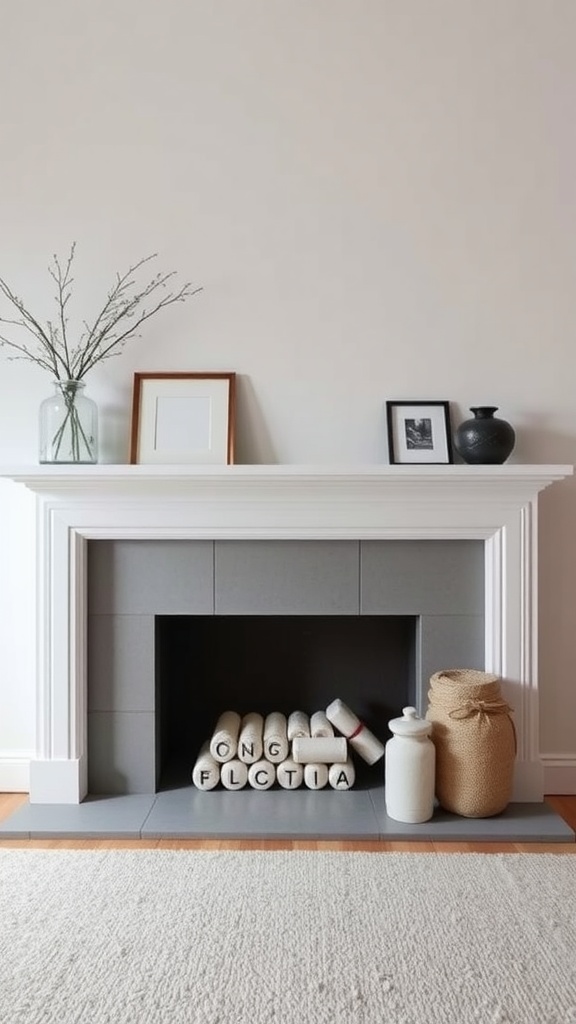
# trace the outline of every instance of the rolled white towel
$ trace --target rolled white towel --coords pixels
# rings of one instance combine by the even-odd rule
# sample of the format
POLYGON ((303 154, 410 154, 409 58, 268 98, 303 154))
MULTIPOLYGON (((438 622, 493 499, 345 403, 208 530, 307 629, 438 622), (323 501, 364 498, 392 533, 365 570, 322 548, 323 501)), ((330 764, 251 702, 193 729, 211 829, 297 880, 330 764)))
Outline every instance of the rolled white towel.
POLYGON ((328 780, 331 787, 337 790, 347 790, 353 787, 355 780, 355 769, 352 761, 349 757, 345 763, 334 763, 329 767, 328 780))
POLYGON ((304 776, 304 768, 301 764, 297 764, 290 758, 289 758, 277 765, 276 769, 276 773, 278 784, 284 789, 290 790, 299 788, 302 784, 304 776))
POLYGON ((311 737, 334 737, 334 730, 324 711, 315 711, 310 718, 310 733, 311 737))
POLYGON ((220 781, 220 765, 213 757, 210 752, 210 743, 208 740, 202 745, 192 770, 192 781, 196 788, 207 791, 216 787, 220 781))
POLYGON ((237 759, 225 763, 221 767, 221 782, 224 787, 229 790, 240 790, 246 786, 248 778, 248 769, 247 765, 237 759))
POLYGON ((322 789, 327 785, 329 777, 329 768, 327 764, 323 763, 307 763, 304 767, 304 782, 307 788, 314 790, 322 789))
POLYGON ((251 787, 257 790, 265 790, 270 788, 276 780, 276 766, 267 760, 262 759, 248 766, 248 782, 251 787))
POLYGON ((278 764, 288 757, 289 750, 289 746, 287 734, 287 723, 286 716, 279 712, 272 712, 266 716, 263 733, 263 752, 266 759, 274 764, 278 764))
POLYGON ((327 718, 346 738, 356 752, 370 765, 376 763, 384 754, 385 748, 381 741, 368 729, 343 701, 336 699, 326 709, 327 718))
POLYGON ((264 720, 262 715, 257 712, 250 712, 242 718, 238 740, 238 756, 240 760, 246 764, 251 764, 261 759, 263 751, 263 730, 264 720))
POLYGON ((334 737, 296 737, 292 744, 292 756, 297 763, 330 763, 346 761, 348 756, 346 740, 344 737, 334 737))
POLYGON ((213 757, 217 762, 222 763, 233 759, 236 755, 237 751, 238 737, 241 721, 241 717, 236 711, 226 711, 219 717, 215 727, 213 735, 210 741, 210 751, 213 757))
POLYGON ((288 740, 291 741, 297 737, 310 737, 310 722, 309 717, 305 712, 299 711, 294 711, 289 715, 287 725, 287 732, 288 740))

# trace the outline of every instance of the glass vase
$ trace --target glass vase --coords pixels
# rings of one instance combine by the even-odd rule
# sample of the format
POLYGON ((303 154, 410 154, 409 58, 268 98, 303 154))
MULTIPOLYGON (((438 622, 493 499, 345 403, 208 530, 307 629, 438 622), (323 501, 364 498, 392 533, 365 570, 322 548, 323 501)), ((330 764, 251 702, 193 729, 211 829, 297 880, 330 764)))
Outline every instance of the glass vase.
POLYGON ((39 460, 41 464, 95 464, 98 459, 98 410, 95 402, 84 394, 85 385, 83 381, 73 380, 54 381, 55 393, 41 403, 39 415, 39 460))

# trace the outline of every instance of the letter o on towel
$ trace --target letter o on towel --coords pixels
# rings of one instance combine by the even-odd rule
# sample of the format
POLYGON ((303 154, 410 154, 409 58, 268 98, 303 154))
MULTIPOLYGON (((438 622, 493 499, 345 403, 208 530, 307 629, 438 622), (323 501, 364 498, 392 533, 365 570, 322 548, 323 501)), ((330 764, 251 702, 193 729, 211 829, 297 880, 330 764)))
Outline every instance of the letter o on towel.
POLYGON ((213 735, 210 741, 210 751, 215 761, 222 763, 232 760, 236 756, 238 735, 240 726, 241 718, 237 712, 231 711, 226 711, 218 718, 213 735))

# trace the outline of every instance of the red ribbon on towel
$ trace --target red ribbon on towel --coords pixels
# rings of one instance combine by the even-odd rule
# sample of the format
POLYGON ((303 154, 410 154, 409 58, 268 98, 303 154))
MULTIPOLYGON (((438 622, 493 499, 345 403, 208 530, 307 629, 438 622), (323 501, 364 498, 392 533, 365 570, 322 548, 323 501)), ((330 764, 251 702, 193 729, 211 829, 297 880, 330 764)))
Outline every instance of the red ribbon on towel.
POLYGON ((353 733, 348 736, 347 739, 350 740, 356 737, 365 727, 364 723, 363 722, 359 722, 358 726, 356 728, 353 732, 353 733))

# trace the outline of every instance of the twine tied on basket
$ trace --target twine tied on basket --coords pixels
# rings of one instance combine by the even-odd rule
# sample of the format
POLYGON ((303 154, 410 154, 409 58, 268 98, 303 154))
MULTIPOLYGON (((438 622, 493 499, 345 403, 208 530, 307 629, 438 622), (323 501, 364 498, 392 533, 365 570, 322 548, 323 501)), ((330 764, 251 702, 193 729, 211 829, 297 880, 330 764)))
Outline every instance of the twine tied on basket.
POLYGON ((500 699, 486 700, 470 698, 460 706, 448 712, 449 717, 456 720, 468 718, 475 714, 484 714, 488 715, 501 714, 508 714, 512 712, 512 708, 508 705, 506 701, 500 699))
MULTIPOLYGON (((503 699, 486 700, 470 698, 459 707, 448 712, 448 717, 454 720, 463 720, 471 717, 476 714, 482 715, 485 722, 489 721, 489 716, 494 715, 500 715, 504 714, 510 716, 513 712, 513 708, 503 699)), ((514 752, 517 753, 517 735, 515 725, 511 717, 509 719, 512 729, 514 741, 514 752)))

